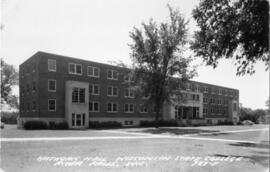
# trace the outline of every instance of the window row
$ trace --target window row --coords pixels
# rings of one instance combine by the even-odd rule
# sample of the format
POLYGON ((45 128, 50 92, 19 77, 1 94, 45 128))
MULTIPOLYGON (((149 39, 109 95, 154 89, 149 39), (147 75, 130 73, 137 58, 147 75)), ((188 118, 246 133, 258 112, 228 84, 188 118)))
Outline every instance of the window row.
POLYGON ((36 106, 36 101, 32 101, 32 103, 29 102, 25 103, 20 103, 20 108, 21 112, 27 111, 26 112, 32 111, 35 112, 37 107, 36 108, 37 104, 36 106))
MULTIPOLYGON (((100 103, 97 101, 90 101, 89 104, 89 112, 100 112, 100 103)), ((108 112, 118 112, 118 103, 110 102, 109 102, 106 104, 107 108, 106 107, 107 111, 108 112)), ((127 113, 134 113, 135 109, 135 105, 132 103, 125 103, 124 106, 124 112, 127 113)), ((141 104, 140 106, 139 104, 139 112, 142 113, 148 113, 148 109, 147 106, 141 104)))
POLYGON ((203 112, 204 114, 211 113, 226 114, 228 114, 228 110, 227 109, 223 109, 209 108, 210 109, 206 108, 203 108, 203 112))
MULTIPOLYGON (((69 74, 82 75, 83 73, 82 64, 72 63, 68 63, 68 72, 69 74)), ((99 78, 100 76, 100 68, 98 67, 91 66, 87 66, 87 76, 99 78)), ((108 69, 107 72, 107 79, 114 80, 118 80, 118 76, 119 74, 117 70, 108 69)), ((56 72, 56 60, 54 59, 48 59, 48 71, 55 72, 56 72)), ((129 82, 134 81, 134 79, 130 73, 124 76, 124 81, 128 81, 129 82)))
POLYGON ((26 86, 21 86, 21 95, 23 96, 25 93, 28 94, 32 91, 33 92, 37 91, 36 90, 36 82, 34 81, 33 80, 32 84, 26 84, 26 86))
POLYGON ((36 64, 37 63, 33 62, 30 64, 25 66, 20 69, 20 75, 22 79, 23 77, 24 79, 25 75, 29 75, 31 72, 35 72, 36 70, 36 64))
POLYGON ((225 105, 228 105, 228 100, 217 99, 204 97, 203 99, 203 103, 205 104, 210 103, 210 104, 214 104, 223 105, 221 104, 225 105))
POLYGON ((230 90, 226 89, 218 88, 213 88, 205 86, 199 86, 198 84, 194 84, 188 83, 185 85, 185 89, 188 90, 190 90, 196 92, 208 93, 221 95, 232 96, 237 96, 237 91, 230 90))

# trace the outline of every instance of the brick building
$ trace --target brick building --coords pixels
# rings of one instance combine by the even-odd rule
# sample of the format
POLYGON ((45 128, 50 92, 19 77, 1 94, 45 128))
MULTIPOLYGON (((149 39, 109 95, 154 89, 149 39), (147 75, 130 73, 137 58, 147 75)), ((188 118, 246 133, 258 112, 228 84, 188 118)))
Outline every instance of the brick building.
MULTIPOLYGON (((131 77, 127 75, 128 69, 110 65, 63 56, 42 52, 38 52, 20 65, 20 85, 20 108, 19 127, 21 127, 26 120, 43 120, 51 124, 62 121, 67 121, 70 128, 88 128, 89 121, 116 121, 120 122, 124 125, 139 125, 140 121, 150 121, 154 120, 154 108, 143 104, 147 99, 134 96, 134 91, 128 86, 133 82, 131 77)), ((180 90, 183 94, 186 101, 172 104, 164 104, 162 108, 161 118, 165 120, 176 120, 182 123, 188 123, 193 124, 202 123, 215 124, 221 121, 232 121, 237 123, 238 119, 239 90, 193 81, 189 81, 186 85, 185 89, 180 90)))

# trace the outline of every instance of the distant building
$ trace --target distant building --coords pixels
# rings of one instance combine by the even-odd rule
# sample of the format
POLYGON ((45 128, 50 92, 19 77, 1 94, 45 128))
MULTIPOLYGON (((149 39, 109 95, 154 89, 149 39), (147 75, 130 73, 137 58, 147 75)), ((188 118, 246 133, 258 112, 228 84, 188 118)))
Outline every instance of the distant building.
MULTIPOLYGON (((126 75, 128 70, 120 67, 78 59, 42 52, 38 52, 20 65, 20 80, 19 84, 20 90, 20 107, 19 128, 28 120, 43 120, 52 125, 57 122, 64 121, 68 122, 70 128, 89 128, 89 121, 116 121, 121 122, 123 126, 135 125, 139 125, 140 121, 150 121, 154 120, 154 108, 144 104, 146 97, 138 98, 134 96, 134 91, 129 87, 129 83, 133 82, 131 77, 126 75)), ((171 104, 164 104, 162 108, 161 119, 168 120, 176 120, 182 123, 195 124, 207 123, 210 124, 216 124, 222 121, 229 121, 238 122, 239 90, 192 81, 188 81, 185 88, 181 91, 186 99, 186 102, 171 104)))

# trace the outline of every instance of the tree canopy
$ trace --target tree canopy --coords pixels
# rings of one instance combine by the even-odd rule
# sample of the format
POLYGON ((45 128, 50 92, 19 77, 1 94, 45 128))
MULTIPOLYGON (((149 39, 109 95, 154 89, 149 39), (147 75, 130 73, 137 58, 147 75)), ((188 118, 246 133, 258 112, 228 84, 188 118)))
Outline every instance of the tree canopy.
POLYGON ((179 86, 180 82, 184 81, 190 78, 195 74, 195 70, 190 67, 191 58, 184 57, 184 48, 187 43, 187 21, 181 16, 180 12, 169 7, 169 21, 158 24, 151 19, 148 23, 142 23, 142 29, 134 28, 130 35, 134 43, 130 44, 131 52, 131 57, 133 61, 135 78, 140 88, 144 94, 149 96, 148 102, 152 102, 156 109, 155 121, 158 128, 159 113, 164 102, 170 100, 170 96, 172 91, 179 86), (177 75, 181 78, 179 79, 172 78, 177 75))
POLYGON ((17 85, 18 85, 18 72, 15 68, 15 67, 6 63, 1 59, 1 104, 6 103, 14 107, 18 107, 17 98, 16 96, 12 95, 11 96, 12 86, 17 85))
POLYGON ((194 51, 196 55, 203 58, 207 65, 211 65, 215 68, 218 64, 218 60, 222 58, 229 58, 236 57, 237 75, 252 74, 255 72, 253 65, 258 61, 261 61, 265 63, 267 70, 269 63, 269 2, 266 0, 235 0, 237 1, 229 0, 202 0, 198 6, 193 11, 193 16, 199 27, 199 31, 196 31, 194 37, 195 39, 191 47, 194 51))

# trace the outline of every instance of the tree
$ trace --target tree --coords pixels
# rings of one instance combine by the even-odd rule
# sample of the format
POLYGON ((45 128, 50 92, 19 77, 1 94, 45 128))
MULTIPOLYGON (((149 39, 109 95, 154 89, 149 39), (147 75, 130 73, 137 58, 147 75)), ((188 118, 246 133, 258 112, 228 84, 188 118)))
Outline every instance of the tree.
POLYGON ((168 6, 169 10, 169 21, 158 24, 151 19, 148 23, 142 23, 143 30, 134 27, 134 31, 130 32, 130 36, 134 42, 130 46, 132 51, 131 56, 133 63, 136 83, 137 83, 141 91, 143 95, 148 95, 148 103, 151 103, 156 108, 155 112, 155 126, 158 127, 159 115, 161 108, 165 102, 171 102, 172 98, 172 93, 176 94, 175 90, 188 79, 193 78, 196 69, 188 67, 191 61, 191 57, 184 58, 183 52, 187 41, 187 23, 178 10, 175 10, 168 6), (180 77, 177 80, 174 76, 180 77))
POLYGON ((194 40, 191 47, 194 51, 196 55, 203 58, 207 65, 211 65, 215 68, 218 64, 218 60, 222 58, 229 58, 236 57, 237 75, 252 74, 255 72, 253 65, 258 61, 264 62, 266 66, 266 70, 268 69, 269 57, 269 4, 267 0, 239 0, 235 1, 231 0, 202 0, 198 6, 193 11, 193 16, 199 27, 199 31, 195 31, 194 40))
POLYGON ((12 95, 11 94, 12 86, 17 85, 18 83, 18 72, 15 68, 15 67, 6 63, 1 59, 1 104, 6 103, 7 103, 13 107, 18 107, 18 100, 16 96, 12 95))

